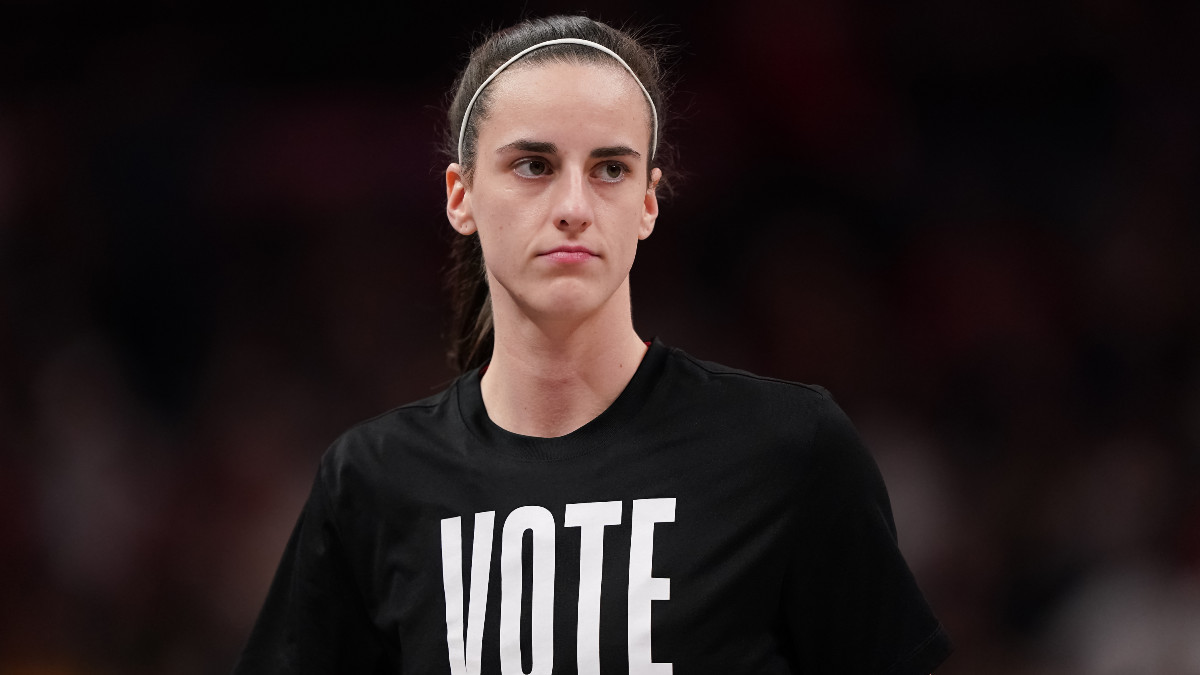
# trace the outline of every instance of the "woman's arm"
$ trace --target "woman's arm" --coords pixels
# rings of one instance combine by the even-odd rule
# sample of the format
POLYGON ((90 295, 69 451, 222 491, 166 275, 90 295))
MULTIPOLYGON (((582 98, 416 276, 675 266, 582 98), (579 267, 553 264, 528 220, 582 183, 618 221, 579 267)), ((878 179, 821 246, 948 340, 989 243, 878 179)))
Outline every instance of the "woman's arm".
POLYGON ((799 672, 851 672, 896 675, 924 675, 937 667, 951 651, 948 638, 926 602, 899 549, 889 499, 878 468, 845 414, 830 399, 826 405, 804 469, 797 520, 795 550, 785 585, 784 615, 799 672))
POLYGON ((246 646, 234 670, 235 675, 260 675, 312 673, 369 674, 399 671, 387 668, 385 648, 365 606, 346 559, 346 552, 331 511, 322 476, 318 475, 311 493, 289 540, 264 604, 246 646))

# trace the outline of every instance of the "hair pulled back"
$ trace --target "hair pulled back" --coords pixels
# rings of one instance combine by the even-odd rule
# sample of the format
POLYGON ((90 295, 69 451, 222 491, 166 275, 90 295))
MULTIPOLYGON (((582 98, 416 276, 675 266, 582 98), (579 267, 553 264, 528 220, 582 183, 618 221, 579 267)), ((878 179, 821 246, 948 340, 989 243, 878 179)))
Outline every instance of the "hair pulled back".
MULTIPOLYGON (((584 39, 607 47, 624 59, 645 88, 658 111, 658 147, 649 161, 649 169, 660 167, 665 156, 662 129, 665 110, 663 71, 657 54, 632 35, 595 20, 581 16, 553 16, 532 19, 494 33, 472 52, 468 63, 455 81, 444 143, 444 154, 462 166, 464 178, 469 186, 475 165, 479 124, 488 117, 491 85, 483 90, 475 101, 463 135, 462 157, 458 157, 458 137, 467 106, 479 86, 503 63, 522 50, 545 41, 563 38, 584 39)), ((452 305, 448 353, 450 363, 462 373, 479 366, 490 358, 494 342, 492 307, 479 237, 477 233, 467 236, 455 236, 447 277, 452 305)), ((573 44, 557 44, 532 51, 514 65, 552 61, 576 63, 609 63, 620 67, 611 56, 588 46, 573 44)))

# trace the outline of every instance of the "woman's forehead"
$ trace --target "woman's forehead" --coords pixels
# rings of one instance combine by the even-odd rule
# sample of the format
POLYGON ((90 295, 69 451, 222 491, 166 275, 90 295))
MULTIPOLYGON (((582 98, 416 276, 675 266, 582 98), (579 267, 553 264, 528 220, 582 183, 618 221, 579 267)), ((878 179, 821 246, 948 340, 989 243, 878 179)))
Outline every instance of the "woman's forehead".
POLYGON ((502 73, 489 86, 493 106, 507 93, 515 91, 518 96, 530 96, 549 97, 571 92, 586 91, 615 97, 630 94, 643 97, 635 79, 616 62, 605 60, 583 62, 550 60, 544 61, 519 62, 502 73))
POLYGON ((480 120, 480 136, 494 137, 512 126, 568 126, 572 123, 598 125, 611 128, 628 127, 638 137, 649 134, 651 122, 649 106, 636 80, 618 64, 601 61, 594 62, 538 61, 514 66, 500 75, 489 86, 488 110, 485 119, 480 120))

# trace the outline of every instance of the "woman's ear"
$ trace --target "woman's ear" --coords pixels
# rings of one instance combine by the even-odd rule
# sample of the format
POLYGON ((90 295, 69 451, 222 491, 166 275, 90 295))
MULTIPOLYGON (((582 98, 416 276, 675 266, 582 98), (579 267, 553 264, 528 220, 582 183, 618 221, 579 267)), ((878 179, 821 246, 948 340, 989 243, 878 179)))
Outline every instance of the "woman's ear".
POLYGON ((446 213, 451 226, 462 235, 470 235, 476 231, 475 223, 470 205, 470 198, 467 188, 467 183, 463 167, 457 163, 450 163, 445 171, 446 191, 446 213))
POLYGON ((645 194, 644 203, 644 211, 642 217, 642 221, 639 231, 639 239, 643 240, 649 237, 653 230, 659 211, 656 193, 656 188, 662 176, 661 168, 653 168, 650 174, 650 182, 645 194))

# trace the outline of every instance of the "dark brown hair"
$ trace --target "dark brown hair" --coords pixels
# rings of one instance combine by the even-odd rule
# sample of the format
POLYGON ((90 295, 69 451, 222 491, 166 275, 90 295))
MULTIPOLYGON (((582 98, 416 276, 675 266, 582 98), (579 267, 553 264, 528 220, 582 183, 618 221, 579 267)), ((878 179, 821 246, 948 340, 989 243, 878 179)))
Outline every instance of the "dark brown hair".
MULTIPOLYGON (((658 146, 649 160, 648 171, 662 166, 665 155, 662 130, 666 110, 664 76, 658 52, 640 43, 636 36, 583 16, 554 16, 528 20, 493 34, 472 52, 468 63, 455 81, 452 102, 449 107, 444 152, 451 160, 462 164, 464 177, 469 186, 475 163, 478 126, 488 115, 488 88, 475 101, 463 138, 462 157, 458 157, 458 138, 464 112, 476 89, 498 67, 518 52, 541 42, 561 38, 578 38, 598 43, 612 50, 624 59, 650 95, 658 112, 658 146)), ((479 366, 490 358, 494 342, 491 301, 478 234, 454 237, 447 277, 452 306, 448 353, 450 363, 462 373, 479 366)), ((538 49, 524 56, 519 63, 553 61, 583 63, 617 63, 608 55, 591 47, 574 44, 561 44, 538 49)))

